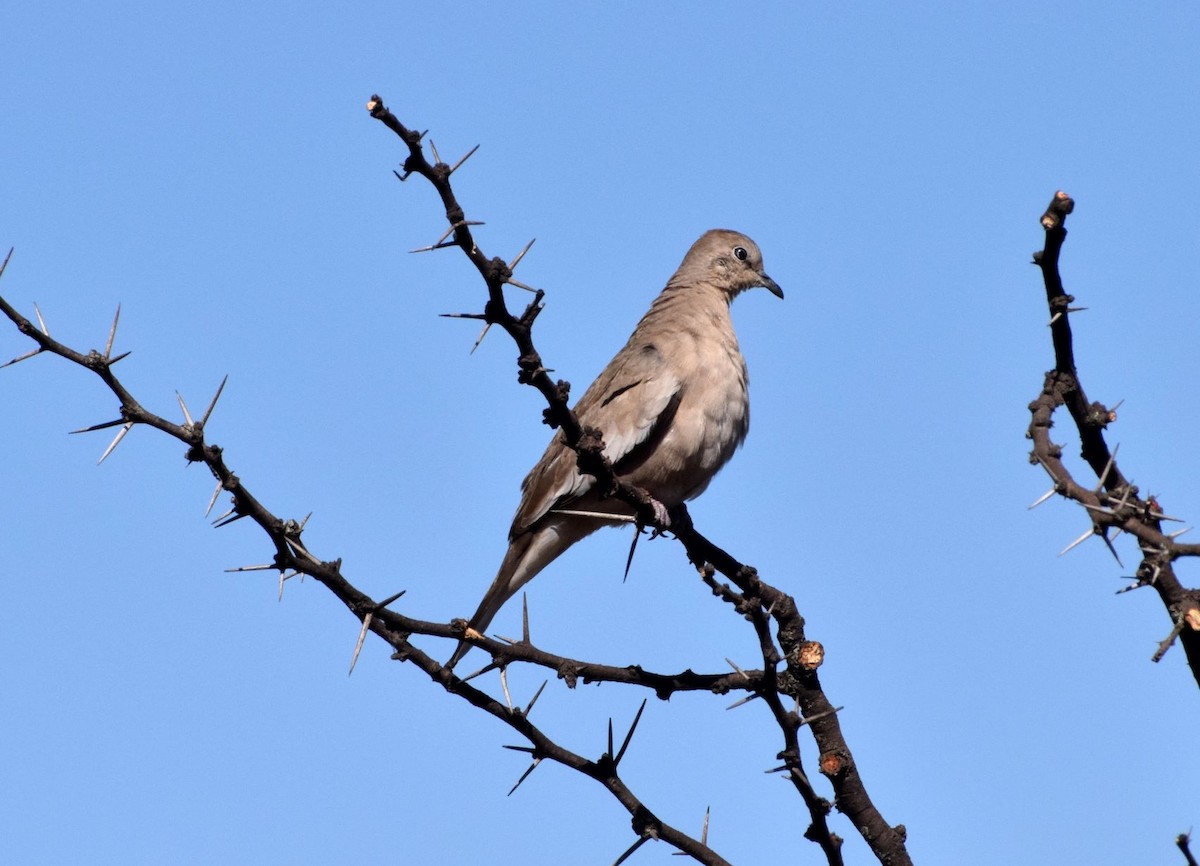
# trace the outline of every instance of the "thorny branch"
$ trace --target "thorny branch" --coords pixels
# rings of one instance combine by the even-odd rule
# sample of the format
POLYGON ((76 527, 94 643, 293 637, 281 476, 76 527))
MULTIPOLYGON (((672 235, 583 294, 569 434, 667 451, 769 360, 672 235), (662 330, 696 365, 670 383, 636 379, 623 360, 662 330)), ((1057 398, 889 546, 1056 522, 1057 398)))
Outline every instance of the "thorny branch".
MULTIPOLYGON (((764 698, 783 734, 785 748, 779 753, 790 779, 807 804, 812 822, 805 836, 820 844, 830 863, 841 863, 840 840, 829 831, 825 817, 832 806, 815 792, 801 766, 797 729, 807 722, 820 750, 819 767, 833 784, 837 809, 848 815, 882 863, 910 863, 904 844, 905 829, 888 825, 869 798, 843 736, 834 710, 821 688, 816 671, 824 655, 805 637, 804 624, 792 597, 761 580, 753 568, 743 564, 696 531, 683 505, 672 514, 670 532, 682 542, 690 561, 703 571, 709 565, 738 586, 743 600, 734 607, 756 625, 763 651, 764 675, 754 693, 764 698), (770 618, 776 622, 781 651, 775 648, 768 630, 770 618), (797 709, 785 710, 781 704, 783 695, 794 697, 797 709), (775 672, 780 659, 788 663, 784 672, 775 672)), ((533 344, 530 332, 544 295, 539 291, 519 319, 508 312, 503 293, 504 283, 513 283, 512 268, 499 258, 487 259, 479 248, 450 185, 451 168, 440 160, 430 165, 422 147, 423 135, 405 127, 384 105, 380 97, 372 96, 367 109, 406 143, 409 150, 401 180, 417 173, 433 184, 441 199, 456 242, 487 282, 489 298, 483 314, 485 323, 502 327, 516 343, 519 353, 519 381, 537 388, 547 401, 546 424, 562 430, 564 441, 577 452, 580 470, 597 478, 597 488, 634 506, 640 524, 664 530, 656 521, 649 494, 618 481, 604 453, 600 432, 582 427, 569 406, 569 384, 551 381, 533 344)), ((444 244, 445 235, 428 249, 444 244)))
POLYGON ((1065 292, 1059 270, 1060 251, 1066 237, 1065 220, 1075 203, 1065 192, 1058 191, 1040 220, 1046 233, 1044 249, 1034 254, 1034 261, 1042 270, 1049 310, 1056 367, 1046 374, 1042 391, 1029 406, 1032 416, 1026 436, 1035 443, 1029 460, 1044 467, 1054 486, 1030 508, 1058 493, 1084 507, 1092 527, 1064 549, 1063 553, 1093 536, 1100 537, 1121 564, 1112 540, 1123 531, 1136 539, 1142 558, 1130 585, 1119 591, 1154 586, 1171 619, 1172 628, 1151 659, 1158 662, 1176 639, 1180 639, 1195 679, 1200 686, 1200 590, 1184 588, 1175 573, 1173 563, 1183 557, 1200 556, 1200 544, 1181 543, 1177 539, 1185 530, 1164 532, 1163 521, 1179 521, 1165 513, 1154 495, 1141 496, 1139 488, 1124 475, 1116 459, 1117 447, 1109 449, 1103 432, 1117 417, 1115 409, 1087 400, 1075 366, 1070 314, 1085 309, 1072 306, 1075 298, 1065 292), (1065 405, 1080 437, 1081 456, 1099 479, 1093 488, 1078 483, 1062 461, 1062 447, 1049 438, 1055 410, 1065 405))
MULTIPOLYGON (((206 464, 217 482, 209 510, 223 491, 231 497, 232 507, 213 524, 220 527, 247 517, 265 532, 275 552, 271 562, 234 570, 278 572, 281 593, 285 580, 298 575, 310 575, 334 594, 358 619, 362 628, 355 661, 368 629, 393 647, 392 659, 411 662, 442 687, 507 724, 531 745, 512 748, 528 753, 533 762, 516 786, 543 760, 551 760, 600 782, 630 813, 637 840, 618 860, 622 862, 650 838, 664 841, 703 864, 727 863, 708 845, 707 828, 699 841, 660 820, 623 782, 617 772, 642 711, 615 752, 610 734, 607 751, 593 761, 562 747, 528 719, 541 690, 523 707, 514 704, 507 690, 506 666, 520 661, 551 669, 572 688, 577 681, 622 683, 648 689, 663 700, 680 691, 740 692, 763 701, 782 734, 781 766, 771 772, 784 772, 807 806, 811 823, 804 835, 819 844, 830 864, 841 864, 841 840, 829 829, 826 818, 833 805, 849 816, 882 864, 911 864, 904 846, 905 828, 888 826, 869 798, 840 729, 836 710, 824 696, 816 671, 824 657, 821 644, 807 640, 794 600, 704 537, 681 506, 671 517, 670 533, 677 537, 713 592, 751 622, 760 643, 764 668, 719 674, 653 673, 636 666, 619 667, 570 659, 533 646, 527 624, 521 641, 501 642, 466 630, 463 619, 446 624, 415 620, 389 609, 403 592, 378 603, 352 585, 342 573, 341 560, 324 561, 309 551, 302 540, 306 520, 281 519, 260 502, 226 464, 222 448, 206 440, 205 427, 225 386, 223 381, 199 421, 179 396, 182 425, 145 409, 114 375, 113 366, 128 354, 111 355, 120 314, 114 317, 104 351, 80 352, 52 338, 39 309, 36 326, 0 297, 0 309, 37 348, 12 360, 9 365, 46 351, 94 372, 120 401, 119 417, 75 432, 120 427, 102 461, 136 424, 156 428, 187 445, 187 460, 206 464), (504 701, 476 688, 409 641, 414 634, 457 640, 464 637, 493 657, 485 670, 500 669, 504 701), (802 767, 798 731, 808 725, 820 750, 818 768, 833 784, 834 804, 817 794, 802 767), (777 629, 778 647, 769 635, 772 621, 777 629), (718 572, 735 585, 716 582, 718 572)), ((518 348, 519 381, 537 388, 546 400, 545 420, 577 451, 580 469, 596 477, 598 488, 633 505, 641 525, 658 528, 650 496, 617 480, 604 454, 599 432, 582 427, 568 404, 569 384, 551 380, 532 341, 531 332, 545 293, 538 291, 519 317, 508 312, 503 290, 505 284, 530 289, 512 276, 528 246, 510 262, 484 256, 472 236, 471 227, 451 188, 450 177, 475 150, 450 167, 435 154, 432 164, 425 156, 421 135, 405 127, 373 96, 368 111, 405 141, 409 151, 401 181, 416 173, 430 181, 442 199, 450 228, 427 250, 458 245, 486 282, 488 297, 483 313, 467 315, 504 329, 518 348)))

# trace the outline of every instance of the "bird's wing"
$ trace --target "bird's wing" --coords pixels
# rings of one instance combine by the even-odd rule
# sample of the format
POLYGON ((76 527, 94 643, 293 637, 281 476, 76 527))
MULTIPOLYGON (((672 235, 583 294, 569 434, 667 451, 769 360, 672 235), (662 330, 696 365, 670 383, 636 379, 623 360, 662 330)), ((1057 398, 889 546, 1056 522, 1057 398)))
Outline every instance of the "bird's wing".
MULTIPOLYGON (((631 340, 594 382, 574 409, 582 425, 597 427, 602 432, 606 455, 618 470, 644 459, 669 426, 682 394, 682 384, 655 344, 631 340)), ((595 479, 578 472, 575 452, 564 444, 560 436, 555 436, 544 454, 522 483, 523 496, 514 519, 510 537, 515 537, 528 529, 554 507, 567 505, 591 489, 595 479)))

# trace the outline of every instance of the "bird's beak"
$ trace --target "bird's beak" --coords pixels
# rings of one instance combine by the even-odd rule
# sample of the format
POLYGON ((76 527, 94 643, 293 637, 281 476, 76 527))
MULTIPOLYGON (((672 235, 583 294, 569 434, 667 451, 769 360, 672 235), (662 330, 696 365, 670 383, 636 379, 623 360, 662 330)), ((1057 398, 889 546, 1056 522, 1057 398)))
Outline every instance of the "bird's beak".
POLYGON ((784 299, 784 293, 781 287, 771 278, 767 274, 760 272, 761 286, 767 289, 780 299, 784 299))

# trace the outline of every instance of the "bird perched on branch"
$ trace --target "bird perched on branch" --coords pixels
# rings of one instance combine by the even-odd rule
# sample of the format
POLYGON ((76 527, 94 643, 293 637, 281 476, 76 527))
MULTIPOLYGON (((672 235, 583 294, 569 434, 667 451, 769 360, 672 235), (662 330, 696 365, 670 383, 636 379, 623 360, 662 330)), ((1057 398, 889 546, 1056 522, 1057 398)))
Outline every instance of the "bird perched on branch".
MULTIPOLYGON (((763 286, 782 299, 783 289, 765 273, 759 248, 751 239, 735 231, 709 230, 696 241, 626 343, 574 407, 580 424, 597 428, 603 434, 604 452, 619 479, 652 495, 660 522, 670 508, 700 495, 746 437, 749 421, 747 371, 730 318, 730 302, 744 290, 763 286)), ((569 547, 601 527, 629 521, 633 508, 616 498, 602 499, 594 492, 595 479, 578 471, 576 453, 557 434, 522 484, 522 496, 509 535, 509 547, 494 580, 468 625, 481 633, 508 599, 569 547)), ((453 666, 471 647, 462 642, 448 665, 453 666)))

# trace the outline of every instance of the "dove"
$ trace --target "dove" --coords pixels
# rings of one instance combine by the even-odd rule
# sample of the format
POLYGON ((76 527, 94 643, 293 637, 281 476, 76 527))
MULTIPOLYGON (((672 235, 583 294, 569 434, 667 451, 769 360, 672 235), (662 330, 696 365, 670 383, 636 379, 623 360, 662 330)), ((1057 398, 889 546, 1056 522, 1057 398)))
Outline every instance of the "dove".
MULTIPOLYGON (((699 496, 745 440, 749 425, 748 372, 731 322, 730 306, 733 299, 748 288, 763 287, 783 299, 783 289, 765 273, 759 248, 748 236, 718 228, 701 235, 623 346, 573 408, 581 425, 595 427, 603 434, 604 452, 619 480, 649 492, 661 521, 672 507, 699 496)), ((468 625, 482 634, 506 601, 571 546, 602 527, 627 523, 634 509, 615 498, 601 499, 594 489, 596 479, 579 471, 575 453, 557 433, 521 485, 522 496, 509 532, 509 545, 495 578, 468 625)), ((462 641, 447 666, 452 667, 471 647, 462 641)))

